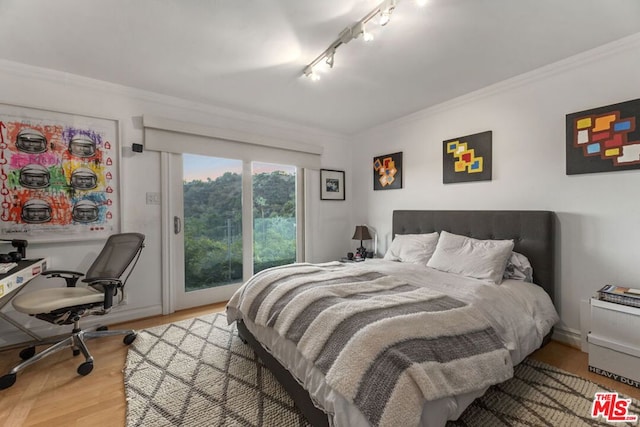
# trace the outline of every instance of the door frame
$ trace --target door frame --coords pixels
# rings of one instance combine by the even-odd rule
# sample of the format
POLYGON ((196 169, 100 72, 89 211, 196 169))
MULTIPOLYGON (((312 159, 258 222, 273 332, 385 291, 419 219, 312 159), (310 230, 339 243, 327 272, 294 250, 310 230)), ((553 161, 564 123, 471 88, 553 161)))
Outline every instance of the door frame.
POLYGON ((173 225, 171 220, 170 222, 171 214, 170 191, 172 174, 170 160, 171 153, 161 152, 161 243, 162 291, 161 295, 162 303, 162 314, 165 315, 175 312, 175 290, 171 285, 172 281, 171 278, 172 270, 171 261, 174 249, 171 244, 171 235, 173 232, 173 225))

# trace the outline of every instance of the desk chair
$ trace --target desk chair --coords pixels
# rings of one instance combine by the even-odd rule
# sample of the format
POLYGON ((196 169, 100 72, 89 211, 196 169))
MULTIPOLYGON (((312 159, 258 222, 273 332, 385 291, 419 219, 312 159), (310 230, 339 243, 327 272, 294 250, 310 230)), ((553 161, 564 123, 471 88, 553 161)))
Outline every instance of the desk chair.
POLYGON ((124 286, 140 256, 144 243, 145 235, 137 233, 124 233, 110 236, 98 256, 85 274, 79 272, 64 270, 47 270, 41 274, 48 278, 64 278, 67 287, 37 290, 17 296, 12 302, 16 311, 31 315, 56 325, 74 325, 70 336, 35 355, 35 345, 20 351, 20 356, 24 361, 16 366, 0 379, 0 390, 10 387, 15 383, 18 372, 40 360, 63 349, 72 347, 74 357, 82 352, 86 360, 77 369, 78 375, 88 375, 93 370, 93 359, 85 343, 86 340, 106 336, 125 335, 123 341, 127 346, 134 341, 137 335, 134 330, 109 331, 105 326, 94 330, 81 330, 79 322, 84 316, 108 314, 113 306, 115 295, 122 303, 124 286), (77 280, 82 277, 87 286, 76 287, 77 280), (124 280, 120 279, 129 270, 124 280))

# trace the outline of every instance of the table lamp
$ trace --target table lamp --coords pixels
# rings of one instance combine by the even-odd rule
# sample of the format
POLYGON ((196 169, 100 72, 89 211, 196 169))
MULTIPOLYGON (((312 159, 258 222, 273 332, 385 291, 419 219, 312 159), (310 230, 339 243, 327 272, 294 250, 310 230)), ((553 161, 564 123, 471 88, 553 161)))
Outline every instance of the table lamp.
POLYGON ((372 238, 367 227, 362 225, 356 227, 354 234, 352 238, 354 240, 360 240, 360 246, 357 250, 356 258, 362 258, 362 259, 366 258, 366 250, 363 245, 363 240, 369 240, 372 238))

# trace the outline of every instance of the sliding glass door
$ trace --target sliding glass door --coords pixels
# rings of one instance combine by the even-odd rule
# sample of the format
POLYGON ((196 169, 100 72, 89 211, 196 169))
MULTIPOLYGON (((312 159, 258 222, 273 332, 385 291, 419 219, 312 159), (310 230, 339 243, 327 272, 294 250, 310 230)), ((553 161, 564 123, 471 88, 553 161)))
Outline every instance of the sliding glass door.
POLYGON ((299 255, 300 229, 298 225, 301 193, 298 170, 295 166, 281 165, 188 154, 173 154, 170 161, 171 178, 170 219, 172 228, 170 241, 172 290, 175 297, 174 310, 227 300, 238 287, 254 273, 270 267, 296 262, 299 255))
POLYGON ((253 213, 253 271, 258 272, 267 268, 292 263, 296 261, 297 222, 296 217, 296 167, 292 166, 253 162, 252 167, 253 213))
POLYGON ((195 155, 183 154, 183 195, 184 219, 185 291, 187 292, 235 283, 242 281, 242 161, 195 155))
POLYGON ((242 178, 244 162, 240 160, 188 154, 172 154, 170 161, 170 197, 168 221, 171 229, 169 250, 171 254, 170 261, 171 292, 173 296, 171 309, 180 309, 227 300, 243 281, 243 248, 242 223, 243 187, 242 178))

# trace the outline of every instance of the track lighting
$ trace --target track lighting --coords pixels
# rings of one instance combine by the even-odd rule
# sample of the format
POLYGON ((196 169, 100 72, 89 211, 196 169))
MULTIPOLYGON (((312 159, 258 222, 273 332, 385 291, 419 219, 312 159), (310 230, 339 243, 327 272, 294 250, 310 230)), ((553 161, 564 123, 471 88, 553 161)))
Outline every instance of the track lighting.
POLYGON ((316 81, 320 80, 320 75, 312 69, 305 70, 305 75, 311 79, 312 81, 316 81))
POLYGON ((356 38, 361 35, 362 35, 364 41, 367 42, 371 41, 374 39, 373 34, 367 31, 366 29, 366 25, 364 22, 360 21, 351 27, 351 32, 352 38, 356 38))
POLYGON ((395 0, 389 0, 385 2, 379 7, 380 11, 380 15, 379 22, 381 26, 385 26, 390 20, 392 12, 395 8, 396 2, 395 0))
MULTIPOLYGON (((335 52, 338 47, 349 42, 353 39, 357 38, 362 35, 362 39, 366 42, 373 40, 373 34, 366 30, 366 25, 377 16, 379 17, 379 23, 383 26, 388 23, 397 3, 397 0, 385 0, 374 9, 353 25, 342 30, 337 39, 324 51, 305 67, 303 74, 313 80, 320 80, 317 68, 323 62, 331 68, 334 66, 335 52)), ((420 5, 426 4, 426 0, 415 0, 420 5)))
POLYGON ((331 47, 326 50, 304 69, 305 76, 309 77, 312 81, 316 81, 320 80, 320 76, 319 72, 323 69, 329 69, 333 68, 335 55, 335 48, 331 47))
POLYGON ((385 26, 390 20, 390 15, 389 11, 383 11, 385 12, 381 12, 379 22, 381 26, 385 26))
POLYGON ((364 30, 363 33, 363 40, 366 42, 372 41, 374 39, 373 34, 364 30))
POLYGON ((326 65, 330 68, 333 68, 334 62, 335 53, 335 49, 332 49, 331 52, 327 53, 325 56, 326 59, 325 60, 326 65))

